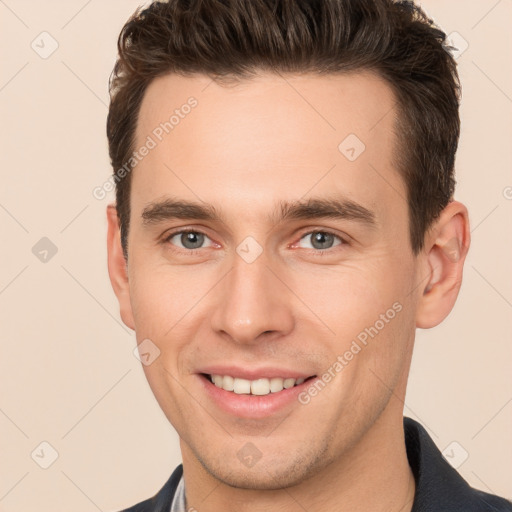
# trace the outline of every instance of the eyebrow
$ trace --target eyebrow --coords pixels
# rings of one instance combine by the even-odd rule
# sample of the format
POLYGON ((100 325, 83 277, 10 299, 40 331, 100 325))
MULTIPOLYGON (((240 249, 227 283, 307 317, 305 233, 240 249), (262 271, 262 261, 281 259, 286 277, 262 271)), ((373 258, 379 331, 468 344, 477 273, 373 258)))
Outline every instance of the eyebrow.
MULTIPOLYGON (((375 228, 377 224, 375 213, 367 208, 347 198, 325 198, 310 198, 304 201, 279 201, 276 205, 272 214, 267 217, 268 222, 272 224, 278 224, 285 221, 330 218, 335 219, 355 221, 370 228, 375 228)), ((149 203, 143 210, 141 215, 144 225, 157 224, 164 221, 176 219, 191 219, 225 223, 225 219, 219 210, 212 205, 205 203, 201 203, 172 198, 165 199, 149 203)))

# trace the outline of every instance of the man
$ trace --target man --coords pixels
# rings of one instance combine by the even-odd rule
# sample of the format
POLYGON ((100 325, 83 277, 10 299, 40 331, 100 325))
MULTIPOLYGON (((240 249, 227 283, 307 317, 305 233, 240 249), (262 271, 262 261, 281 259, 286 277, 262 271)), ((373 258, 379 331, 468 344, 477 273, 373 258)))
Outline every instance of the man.
POLYGON ((512 511, 509 501, 471 488, 444 459, 422 426, 402 414, 416 328, 434 328, 450 313, 459 292, 470 236, 467 208, 453 199, 455 154, 459 135, 459 85, 455 62, 443 45, 446 36, 412 3, 387 0, 250 0, 168 1, 135 13, 122 30, 112 82, 107 132, 117 194, 116 204, 107 207, 109 272, 124 323, 134 329, 149 385, 167 418, 179 434, 183 461, 157 495, 127 510, 134 511, 370 511, 512 511))

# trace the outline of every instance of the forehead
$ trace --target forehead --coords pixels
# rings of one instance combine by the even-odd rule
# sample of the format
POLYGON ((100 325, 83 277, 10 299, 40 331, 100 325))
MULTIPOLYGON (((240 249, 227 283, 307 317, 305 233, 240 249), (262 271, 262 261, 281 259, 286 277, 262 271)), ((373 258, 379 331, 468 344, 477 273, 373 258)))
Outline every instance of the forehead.
POLYGON ((238 212, 273 205, 278 201, 338 193, 378 211, 392 206, 398 197, 406 198, 405 188, 393 162, 395 113, 395 97, 389 85, 375 74, 368 72, 332 75, 287 75, 265 74, 230 85, 222 85, 203 75, 181 76, 172 74, 157 78, 149 85, 141 105, 136 133, 135 149, 148 145, 154 146, 133 170, 132 197, 132 210, 141 211, 148 202, 167 193, 184 198, 205 201, 218 207, 238 212))

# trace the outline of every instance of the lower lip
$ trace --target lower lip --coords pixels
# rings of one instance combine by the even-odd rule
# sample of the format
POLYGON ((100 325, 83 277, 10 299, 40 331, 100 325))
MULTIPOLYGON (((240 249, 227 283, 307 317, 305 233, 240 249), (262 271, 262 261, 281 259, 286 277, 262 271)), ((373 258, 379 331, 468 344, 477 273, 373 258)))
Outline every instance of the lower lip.
POLYGON ((267 395, 260 395, 238 394, 225 390, 214 385, 209 378, 202 375, 198 375, 206 393, 217 406, 226 413, 242 418, 255 419, 268 417, 287 407, 294 403, 299 405, 298 396, 303 390, 314 382, 315 378, 312 378, 299 385, 274 393, 270 393, 267 395))

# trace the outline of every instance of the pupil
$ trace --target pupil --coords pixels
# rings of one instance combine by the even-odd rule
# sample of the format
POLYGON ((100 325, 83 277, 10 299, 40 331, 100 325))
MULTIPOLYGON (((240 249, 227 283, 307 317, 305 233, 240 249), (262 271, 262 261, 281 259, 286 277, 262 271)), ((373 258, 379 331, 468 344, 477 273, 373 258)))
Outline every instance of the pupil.
POLYGON ((313 236, 313 246, 318 249, 322 249, 329 248, 329 247, 332 243, 333 239, 333 235, 326 233, 320 232, 316 232, 313 236), (319 246, 316 246, 317 242, 319 246))
POLYGON ((181 241, 184 247, 191 249, 193 249, 197 248, 201 246, 203 242, 202 237, 205 236, 199 233, 189 232, 190 233, 186 233, 182 234, 181 241))

